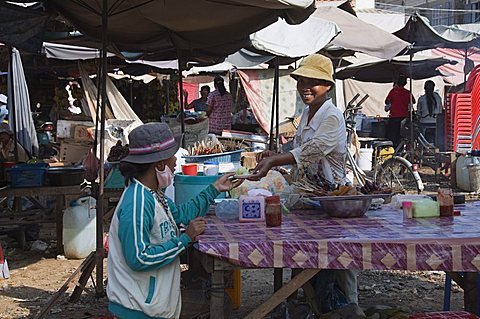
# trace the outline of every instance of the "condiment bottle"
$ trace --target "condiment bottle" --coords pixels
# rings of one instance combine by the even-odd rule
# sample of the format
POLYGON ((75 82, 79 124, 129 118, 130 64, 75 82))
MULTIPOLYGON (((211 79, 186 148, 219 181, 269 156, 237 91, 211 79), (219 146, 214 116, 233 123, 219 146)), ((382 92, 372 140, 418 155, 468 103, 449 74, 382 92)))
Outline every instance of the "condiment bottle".
POLYGON ((405 219, 409 219, 413 218, 413 203, 408 201, 406 201, 402 203, 403 213, 403 218, 405 219))
POLYGON ((446 188, 440 188, 438 189, 437 200, 438 201, 440 208, 440 217, 449 217, 453 216, 454 212, 454 202, 453 193, 452 189, 446 188))
POLYGON ((265 198, 266 206, 265 213, 266 223, 267 227, 277 227, 281 225, 282 219, 281 213, 280 196, 271 196, 265 198))

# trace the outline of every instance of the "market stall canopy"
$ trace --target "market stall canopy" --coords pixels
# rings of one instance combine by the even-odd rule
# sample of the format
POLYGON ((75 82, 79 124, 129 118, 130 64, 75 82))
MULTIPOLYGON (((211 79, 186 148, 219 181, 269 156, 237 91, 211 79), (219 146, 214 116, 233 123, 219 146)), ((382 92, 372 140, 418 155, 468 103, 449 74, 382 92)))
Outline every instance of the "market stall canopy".
POLYGON ((33 10, 6 3, 0 0, 0 42, 1 42, 7 45, 31 52, 40 52, 42 45, 45 28, 50 16, 46 14, 40 13, 33 10))
POLYGON ((410 44, 375 26, 362 21, 355 16, 341 9, 331 6, 321 6, 304 22, 297 25, 290 25, 280 20, 255 33, 249 37, 254 48, 279 56, 299 57, 318 52, 329 44, 336 47, 365 53, 376 57, 389 59, 403 51, 410 44))
POLYGON ((451 75, 444 77, 444 81, 450 84, 455 86, 464 83, 465 79, 465 75, 471 72, 474 67, 480 64, 480 51, 478 48, 462 49, 455 49, 441 48, 439 49, 432 49, 431 52, 432 56, 443 57, 449 59, 457 60, 459 62, 454 65, 450 64, 446 64, 439 67, 439 70, 443 73, 447 73, 451 75))
POLYGON ((480 34, 473 32, 468 32, 464 30, 457 29, 457 32, 447 28, 439 27, 438 30, 431 26, 427 18, 417 13, 410 17, 405 26, 394 34, 400 38, 413 44, 411 51, 412 53, 428 49, 439 48, 459 48, 480 47, 480 34))
MULTIPOLYGON (((42 48, 42 52, 49 58, 64 60, 82 60, 100 58, 101 56, 100 50, 93 48, 56 43, 44 42, 42 48)), ((107 57, 111 57, 115 55, 111 53, 107 53, 107 57)))
MULTIPOLYGON (((250 34, 276 21, 279 17, 283 18, 289 23, 301 23, 315 10, 313 0, 278 0, 274 1, 256 0, 198 0, 194 1, 184 0, 169 1, 157 0, 148 1, 142 0, 121 1, 117 0, 108 0, 108 27, 107 34, 109 43, 115 46, 119 51, 140 52, 151 60, 174 60, 179 54, 188 59, 203 57, 224 57, 247 45, 250 34)), ((44 2, 59 12, 84 34, 99 41, 102 33, 102 4, 96 0, 78 0, 74 1, 50 0, 44 2)))
POLYGON ((438 69, 439 66, 449 63, 454 65, 458 62, 440 57, 433 57, 416 55, 413 58, 410 64, 410 56, 400 56, 396 57, 391 60, 371 58, 336 70, 336 78, 342 80, 350 78, 360 81, 366 82, 385 83, 393 83, 400 73, 415 80, 424 79, 440 75, 444 75, 438 69))
POLYGON ((331 45, 352 51, 361 52, 379 58, 390 59, 405 50, 409 45, 408 40, 403 40, 371 24, 367 23, 343 10, 335 7, 321 7, 314 12, 313 16, 333 22, 339 26, 341 30, 340 34, 332 40, 331 45))
POLYGON ((336 36, 341 32, 340 28, 334 23, 318 17, 313 13, 307 20, 300 24, 296 25, 291 25, 280 19, 276 22, 250 35, 251 45, 256 49, 278 56, 297 58, 318 52, 326 46, 336 36))

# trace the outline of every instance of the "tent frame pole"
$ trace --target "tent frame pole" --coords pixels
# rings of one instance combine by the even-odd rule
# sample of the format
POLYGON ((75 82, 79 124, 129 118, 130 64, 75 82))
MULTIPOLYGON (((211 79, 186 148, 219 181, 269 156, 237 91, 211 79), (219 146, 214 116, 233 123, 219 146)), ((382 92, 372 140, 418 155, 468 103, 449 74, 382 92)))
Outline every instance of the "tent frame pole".
MULTIPOLYGON (((274 60, 275 69, 274 74, 274 79, 272 97, 271 119, 270 122, 270 130, 269 134, 270 134, 269 146, 269 150, 273 151, 274 147, 274 128, 276 112, 276 102, 277 94, 276 96, 277 85, 277 81, 278 79, 276 70, 277 62, 278 57, 275 57, 274 60)), ((278 135, 277 138, 278 140, 278 135)))
POLYGON ((276 147, 276 151, 280 153, 280 148, 279 127, 279 76, 280 78, 279 71, 279 60, 277 56, 274 61, 275 65, 275 116, 275 127, 276 147))
POLYGON ((103 235, 104 191, 104 168, 105 146, 106 106, 106 88, 107 66, 107 49, 108 9, 108 4, 107 0, 103 0, 102 15, 102 54, 101 63, 102 67, 101 78, 101 92, 102 96, 101 101, 101 111, 100 134, 100 182, 99 193, 97 201, 96 224, 96 252, 95 256, 96 264, 96 283, 95 288, 97 297, 104 296, 103 275, 103 262, 104 256, 103 235))
POLYGON ((8 85, 10 86, 10 91, 7 93, 11 96, 8 96, 8 101, 11 107, 12 116, 11 117, 13 120, 11 125, 12 125, 14 145, 14 159, 16 164, 18 161, 18 146, 17 131, 16 122, 17 118, 16 118, 15 95, 14 79, 13 64, 14 61, 13 56, 13 49, 10 45, 8 48, 9 58, 9 81, 8 85))
POLYGON ((412 80, 413 74, 413 52, 410 52, 409 57, 409 71, 410 75, 409 88, 410 93, 409 100, 410 98, 409 106, 410 128, 410 153, 411 157, 410 160, 413 164, 415 160, 414 158, 415 148, 414 135, 413 128, 414 130, 413 115, 413 92, 412 94, 413 86, 413 78, 412 80))
POLYGON ((181 126, 181 144, 182 148, 185 148, 185 120, 184 108, 183 85, 183 75, 182 77, 183 69, 183 63, 184 61, 179 51, 178 56, 178 64, 179 86, 179 107, 181 126))

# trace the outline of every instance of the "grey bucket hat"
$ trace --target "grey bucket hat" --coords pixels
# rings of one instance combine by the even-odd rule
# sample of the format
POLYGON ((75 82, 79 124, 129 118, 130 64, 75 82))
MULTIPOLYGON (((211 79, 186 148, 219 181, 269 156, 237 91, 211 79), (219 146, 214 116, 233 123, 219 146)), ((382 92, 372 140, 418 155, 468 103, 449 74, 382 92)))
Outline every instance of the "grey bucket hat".
POLYGON ((178 151, 179 146, 175 140, 174 136, 168 125, 164 123, 149 123, 140 126, 131 131, 129 135, 129 155, 122 159, 121 162, 126 162, 138 164, 142 164, 153 163, 170 158, 178 151))

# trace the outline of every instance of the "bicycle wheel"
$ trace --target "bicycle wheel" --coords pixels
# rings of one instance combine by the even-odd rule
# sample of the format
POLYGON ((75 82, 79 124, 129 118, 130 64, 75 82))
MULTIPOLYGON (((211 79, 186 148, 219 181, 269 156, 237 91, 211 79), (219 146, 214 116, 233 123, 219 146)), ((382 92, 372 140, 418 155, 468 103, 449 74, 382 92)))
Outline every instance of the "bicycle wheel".
POLYGON ((375 178, 376 182, 385 187, 391 188, 392 193, 420 193, 423 189, 423 184, 417 172, 414 172, 409 162, 403 158, 393 157, 384 162, 379 168, 375 178))

